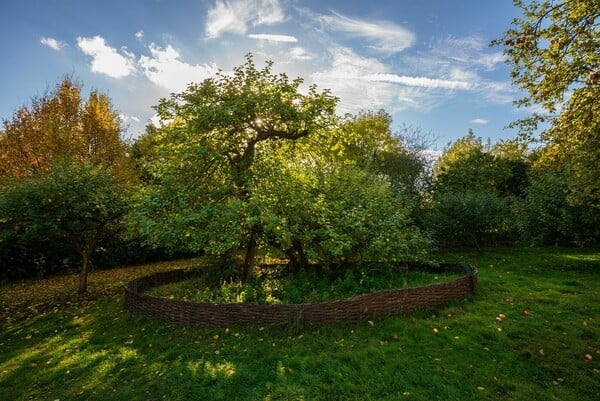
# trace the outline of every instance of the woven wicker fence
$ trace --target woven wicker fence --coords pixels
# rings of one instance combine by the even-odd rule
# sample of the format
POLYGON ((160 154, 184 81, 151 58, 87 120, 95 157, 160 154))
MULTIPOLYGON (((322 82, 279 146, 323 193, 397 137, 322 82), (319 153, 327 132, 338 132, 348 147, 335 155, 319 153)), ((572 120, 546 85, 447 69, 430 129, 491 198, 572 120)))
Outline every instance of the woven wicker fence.
MULTIPOLYGON (((314 304, 269 304, 241 303, 233 304, 201 303, 151 296, 142 292, 156 286, 187 280, 202 273, 198 271, 176 270, 148 275, 129 282, 125 287, 125 308, 132 313, 144 316, 150 319, 169 322, 181 325, 205 328, 210 327, 222 327, 240 324, 263 325, 277 323, 305 322, 319 324, 334 324, 344 321, 355 322, 370 318, 375 318, 409 313, 416 310, 436 307, 457 300, 463 299, 474 292, 477 284, 477 270, 472 266, 462 263, 450 265, 441 265, 435 268, 422 266, 430 272, 455 272, 463 275, 456 280, 414 288, 386 290, 334 301, 314 304)), ((422 268, 414 264, 409 268, 416 269, 422 268)))

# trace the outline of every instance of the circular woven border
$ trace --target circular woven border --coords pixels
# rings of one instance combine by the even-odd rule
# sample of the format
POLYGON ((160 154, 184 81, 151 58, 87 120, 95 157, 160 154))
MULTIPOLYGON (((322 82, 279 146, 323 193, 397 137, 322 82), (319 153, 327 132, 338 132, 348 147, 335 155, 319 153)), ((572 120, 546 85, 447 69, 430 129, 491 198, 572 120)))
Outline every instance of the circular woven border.
POLYGON ((385 290, 329 302, 310 304, 273 304, 239 303, 233 304, 201 303, 151 296, 141 292, 150 288, 189 279, 203 273, 196 270, 176 270, 157 273, 141 277, 128 283, 125 287, 125 307, 129 312, 155 320, 164 321, 181 325, 205 328, 212 327, 223 327, 241 324, 263 325, 277 323, 291 323, 301 321, 316 324, 335 324, 343 321, 356 322, 366 319, 410 313, 416 310, 432 308, 457 300, 463 299, 475 291, 477 284, 477 269, 465 263, 443 264, 436 267, 414 264, 408 266, 414 270, 425 270, 433 273, 452 272, 459 273, 463 276, 455 280, 414 288, 385 290))

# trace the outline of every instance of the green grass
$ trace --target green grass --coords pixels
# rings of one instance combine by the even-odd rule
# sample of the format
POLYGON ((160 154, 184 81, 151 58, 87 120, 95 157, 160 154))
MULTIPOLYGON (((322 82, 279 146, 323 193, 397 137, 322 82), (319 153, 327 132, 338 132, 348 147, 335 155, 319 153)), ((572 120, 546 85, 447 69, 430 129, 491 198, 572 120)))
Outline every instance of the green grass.
POLYGON ((290 304, 326 302, 382 290, 415 287, 457 279, 459 275, 452 273, 431 273, 423 271, 411 271, 400 265, 391 265, 371 266, 347 271, 339 277, 331 277, 321 274, 302 272, 295 274, 286 274, 282 265, 261 266, 256 278, 243 283, 238 280, 223 280, 204 275, 181 282, 164 285, 152 288, 146 292, 150 295, 199 302, 213 302, 228 303, 251 302, 267 304, 290 304))
POLYGON ((600 398, 600 251, 557 248, 488 250, 483 256, 460 253, 437 255, 439 262, 465 260, 479 267, 479 288, 475 297, 440 308, 402 317, 333 326, 292 326, 238 327, 206 330, 178 327, 129 315, 122 307, 122 284, 133 277, 152 271, 178 267, 174 264, 121 269, 94 273, 90 278, 90 294, 79 300, 69 294, 75 293, 75 277, 0 286, 0 400, 400 400, 596 400, 600 398))

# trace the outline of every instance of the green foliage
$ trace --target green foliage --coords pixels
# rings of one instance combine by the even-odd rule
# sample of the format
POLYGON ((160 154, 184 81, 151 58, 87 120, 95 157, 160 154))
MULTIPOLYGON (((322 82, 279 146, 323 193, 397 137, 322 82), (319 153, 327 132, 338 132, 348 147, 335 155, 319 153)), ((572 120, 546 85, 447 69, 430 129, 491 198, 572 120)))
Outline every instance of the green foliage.
POLYGON ((311 166, 291 165, 294 160, 303 165, 303 157, 295 159, 287 158, 288 169, 279 170, 284 174, 273 175, 271 180, 265 181, 254 199, 262 212, 259 217, 270 244, 283 251, 294 264, 301 265, 310 260, 326 264, 338 264, 347 261, 374 260, 406 260, 421 257, 428 248, 428 241, 419 232, 408 217, 408 209, 390 187, 389 182, 352 164, 333 163, 329 164, 324 160, 311 166))
POLYGON ((414 198, 421 195, 421 184, 425 171, 425 162, 418 153, 420 149, 410 149, 403 140, 410 140, 409 135, 418 134, 415 130, 409 127, 404 127, 404 133, 400 135, 392 133, 390 127, 392 121, 390 116, 382 110, 376 113, 370 112, 363 112, 347 119, 340 129, 343 134, 332 136, 331 151, 341 159, 351 159, 355 164, 378 175, 387 177, 394 192, 406 198, 414 198))
POLYGON ((4 186, 0 199, 0 240, 4 243, 35 241, 43 241, 47 239, 69 240, 74 250, 82 257, 83 263, 79 291, 85 291, 87 282, 88 263, 103 233, 110 228, 110 224, 122 217, 127 208, 126 188, 102 167, 55 165, 49 173, 41 173, 33 177, 4 186))
POLYGON ((596 241, 600 236, 600 220, 593 210, 581 206, 573 205, 569 202, 569 188, 565 172, 538 168, 531 173, 535 175, 527 189, 525 198, 518 203, 516 221, 520 236, 523 241, 534 244, 564 244, 587 245, 596 241))
POLYGON ((319 93, 313 85, 305 95, 300 93, 301 78, 290 81, 285 74, 274 75, 271 71, 272 63, 268 62, 262 70, 258 70, 249 54, 245 65, 235 68, 232 76, 222 73, 199 84, 191 84, 186 91, 160 101, 157 110, 165 125, 152 141, 156 144, 155 156, 145 163, 146 170, 156 185, 149 186, 138 215, 138 224, 148 239, 154 243, 171 247, 199 250, 218 256, 235 253, 240 247, 247 249, 246 262, 247 274, 253 264, 257 238, 261 233, 249 204, 260 174, 261 160, 274 157, 277 152, 277 143, 297 140, 332 125, 336 100, 326 91, 319 93))
POLYGON ((467 135, 447 147, 434 168, 434 189, 431 202, 422 213, 422 224, 433 233, 438 242, 445 246, 464 246, 470 243, 479 249, 481 244, 511 238, 510 234, 513 224, 506 224, 512 203, 524 196, 528 183, 529 162, 526 158, 526 148, 515 141, 504 141, 492 146, 483 144, 481 138, 476 138, 473 132, 469 131, 467 135))
POLYGON ((513 141, 500 142, 494 146, 483 144, 482 139, 476 137, 471 129, 468 134, 448 146, 436 164, 434 171, 434 183, 436 192, 484 191, 497 194, 501 196, 520 195, 527 184, 527 165, 525 159, 525 149, 517 143, 513 141))
POLYGON ((528 107, 538 104, 544 111, 513 124, 520 127, 523 135, 530 136, 540 123, 548 123, 550 127, 542 133, 541 138, 547 144, 545 156, 554 163, 566 168, 570 192, 569 202, 598 210, 600 203, 600 180, 598 164, 600 157, 600 74, 600 7, 597 0, 560 1, 540 0, 529 1, 515 0, 515 5, 522 10, 522 16, 514 20, 511 28, 492 44, 504 46, 504 52, 513 68, 512 73, 513 83, 526 91, 526 96, 515 103, 519 106, 528 107))
POLYGON ((502 238, 505 234, 506 220, 509 214, 509 208, 506 200, 493 193, 482 191, 467 191, 463 192, 444 192, 436 194, 431 208, 427 212, 425 219, 426 225, 440 244, 451 247, 471 245, 481 251, 481 245, 487 243, 491 240, 502 238))
POLYGON ((401 177, 401 163, 385 165, 386 160, 408 158, 399 141, 390 134, 390 117, 383 113, 362 115, 340 124, 335 114, 336 100, 327 91, 319 92, 312 86, 305 95, 299 92, 302 79, 289 81, 285 74, 273 75, 270 61, 261 71, 255 67, 252 57, 248 56, 246 63, 235 69, 232 75, 220 74, 199 84, 191 84, 186 91, 161 101, 157 109, 165 125, 157 130, 153 129, 133 147, 145 181, 149 184, 141 195, 135 213, 135 226, 150 243, 175 249, 202 251, 217 257, 231 256, 241 249, 246 250, 244 277, 250 272, 257 250, 275 248, 287 255, 296 267, 305 266, 310 260, 335 264, 350 259, 413 258, 421 253, 427 243, 410 222, 406 205, 393 187, 414 179, 401 177))

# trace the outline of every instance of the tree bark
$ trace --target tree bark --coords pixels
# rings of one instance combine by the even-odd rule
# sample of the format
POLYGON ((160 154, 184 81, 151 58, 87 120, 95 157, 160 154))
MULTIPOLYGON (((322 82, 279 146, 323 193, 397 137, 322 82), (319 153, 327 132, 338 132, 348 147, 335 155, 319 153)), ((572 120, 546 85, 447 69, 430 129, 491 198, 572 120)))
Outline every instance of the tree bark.
POLYGON ((256 234, 255 230, 251 230, 249 239, 247 244, 245 258, 243 268, 242 280, 245 284, 249 278, 253 276, 254 272, 255 260, 257 243, 256 245, 256 234))
POLYGON ((90 257, 89 252, 82 252, 82 267, 79 278, 79 284, 78 293, 81 294, 87 291, 87 279, 89 268, 89 263, 90 257))

